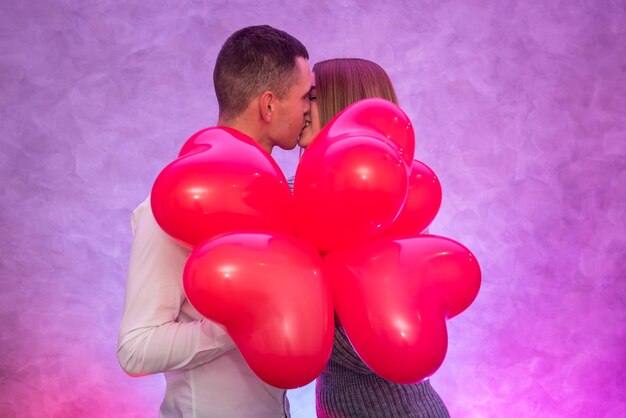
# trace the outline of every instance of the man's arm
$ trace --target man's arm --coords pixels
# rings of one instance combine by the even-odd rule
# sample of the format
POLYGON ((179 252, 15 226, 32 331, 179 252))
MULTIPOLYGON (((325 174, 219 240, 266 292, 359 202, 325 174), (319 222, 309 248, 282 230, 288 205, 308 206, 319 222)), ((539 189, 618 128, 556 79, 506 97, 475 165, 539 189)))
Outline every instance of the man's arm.
POLYGON ((233 342, 222 328, 208 320, 198 320, 190 322, 177 322, 181 307, 185 299, 182 282, 182 274, 189 251, 178 244, 159 227, 155 220, 147 199, 133 214, 133 227, 135 236, 132 245, 127 282, 124 312, 120 327, 117 356, 121 367, 129 374, 135 376, 195 367, 210 360, 235 347, 233 342))

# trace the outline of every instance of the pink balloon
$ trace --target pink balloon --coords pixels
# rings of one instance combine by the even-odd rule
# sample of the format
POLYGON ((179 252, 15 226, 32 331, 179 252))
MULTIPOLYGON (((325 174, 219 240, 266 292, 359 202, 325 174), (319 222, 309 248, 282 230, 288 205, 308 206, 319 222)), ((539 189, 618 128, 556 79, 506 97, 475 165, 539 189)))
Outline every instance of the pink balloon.
POLYGON ((377 236, 389 227, 398 214, 406 198, 408 187, 408 175, 406 166, 393 147, 379 137, 361 133, 355 134, 347 133, 336 137, 318 136, 304 154, 296 171, 294 190, 297 234, 322 251, 344 248, 377 236))
POLYGON ((182 146, 178 156, 181 157, 192 152, 197 152, 210 149, 217 144, 230 141, 234 138, 249 144, 261 151, 268 157, 270 156, 250 137, 232 128, 223 126, 216 126, 203 129, 193 134, 182 146))
POLYGON ((267 231, 294 233, 293 199, 285 177, 273 159, 251 139, 233 129, 211 128, 193 135, 181 151, 182 156, 172 162, 162 170, 154 183, 151 196, 151 203, 155 218, 163 230, 174 238, 192 246, 219 234, 236 230, 267 231))
POLYGON ((305 385, 315 379, 324 368, 332 350, 334 322, 331 290, 322 269, 322 261, 318 253, 310 246, 298 238, 280 234, 248 233, 235 233, 223 235, 197 246, 191 254, 184 270, 184 288, 190 302, 204 316, 222 325, 234 341, 251 369, 265 382, 276 387, 289 389, 305 385))
POLYGON ((412 383, 421 381, 434 373, 443 362, 447 349, 447 333, 445 320, 454 317, 469 307, 477 295, 481 279, 480 268, 476 259, 469 250, 459 243, 447 238, 427 235, 417 237, 400 239, 379 238, 350 249, 332 252, 325 257, 325 267, 330 279, 336 312, 354 349, 370 368, 385 379, 399 383, 412 383))
POLYGON ((392 237, 409 236, 414 236, 422 232, 434 219, 440 208, 442 199, 442 191, 440 183, 434 172, 426 164, 414 159, 411 169, 407 198, 400 213, 391 226, 383 235, 392 237))
POLYGON ((344 109, 329 122, 325 128, 326 136, 334 137, 347 133, 355 135, 360 134, 370 135, 375 134, 394 146, 407 165, 411 165, 414 156, 415 144, 415 137, 413 127, 408 117, 401 108, 388 100, 377 98, 367 98, 354 103, 344 109))

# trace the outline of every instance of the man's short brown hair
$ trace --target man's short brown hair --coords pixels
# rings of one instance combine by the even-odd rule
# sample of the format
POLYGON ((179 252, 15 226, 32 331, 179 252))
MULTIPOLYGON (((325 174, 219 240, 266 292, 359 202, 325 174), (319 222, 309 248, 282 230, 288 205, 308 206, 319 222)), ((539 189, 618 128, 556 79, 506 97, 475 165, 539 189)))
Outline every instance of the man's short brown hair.
POLYGON ((297 57, 309 58, 308 52, 302 43, 287 33, 269 26, 268 25, 246 27, 232 34, 223 45, 217 57, 213 76, 215 89, 219 107, 220 118, 228 120, 240 115, 247 107, 251 99, 265 91, 272 91, 280 98, 284 97, 288 90, 297 81, 298 69, 296 62, 297 57))

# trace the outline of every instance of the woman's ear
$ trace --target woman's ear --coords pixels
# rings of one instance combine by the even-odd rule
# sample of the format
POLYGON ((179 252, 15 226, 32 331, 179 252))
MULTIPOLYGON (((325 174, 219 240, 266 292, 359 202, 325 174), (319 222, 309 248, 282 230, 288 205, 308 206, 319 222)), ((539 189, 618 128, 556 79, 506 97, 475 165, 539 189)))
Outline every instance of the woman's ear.
POLYGON ((266 123, 270 123, 272 120, 274 108, 275 107, 276 97, 273 92, 269 91, 265 91, 261 96, 259 103, 261 117, 266 123))

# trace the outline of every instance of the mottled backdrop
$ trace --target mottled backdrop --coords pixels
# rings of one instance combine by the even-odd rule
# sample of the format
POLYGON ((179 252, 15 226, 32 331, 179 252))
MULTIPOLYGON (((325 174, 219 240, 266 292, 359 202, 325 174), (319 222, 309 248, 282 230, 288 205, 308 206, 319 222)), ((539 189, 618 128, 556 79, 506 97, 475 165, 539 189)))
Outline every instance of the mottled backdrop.
MULTIPOLYGON (((414 123, 417 135, 417 157, 437 171, 444 188, 443 206, 431 230, 463 242, 477 254, 484 271, 484 285, 476 302, 466 313, 450 322, 450 349, 444 365, 432 379, 455 417, 626 417, 626 3, 622 0, 487 1, 467 0, 376 1, 178 1, 50 0, 0 3, 0 176, 1 180, 0 407, 1 417, 155 417, 164 386, 162 375, 131 379, 119 369, 115 356, 117 327, 121 314, 130 241, 129 217, 132 209, 146 196, 156 175, 192 132, 216 123, 216 104, 211 80, 214 58, 228 34, 245 25, 267 23, 292 33, 307 45, 314 61, 332 57, 358 56, 375 60, 388 70, 397 88, 401 104, 414 123)), ((314 417, 312 385, 290 393, 295 417, 314 417)), ((294 171, 295 153, 274 154, 288 175, 294 171)))

